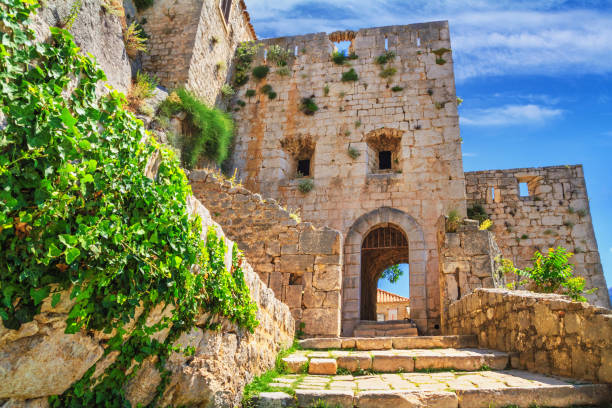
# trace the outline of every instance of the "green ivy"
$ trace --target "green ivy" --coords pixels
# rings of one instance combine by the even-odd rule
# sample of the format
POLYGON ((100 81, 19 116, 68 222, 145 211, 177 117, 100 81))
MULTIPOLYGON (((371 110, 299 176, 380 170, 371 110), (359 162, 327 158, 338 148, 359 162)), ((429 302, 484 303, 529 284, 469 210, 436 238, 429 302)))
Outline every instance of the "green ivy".
POLYGON ((72 37, 66 30, 52 27, 50 41, 37 44, 28 20, 39 4, 31 0, 0 0, 0 108, 6 120, 6 127, 0 131, 0 314, 5 328, 16 329, 39 313, 43 300, 50 297, 53 306, 68 295, 74 303, 67 317, 67 333, 96 330, 114 334, 106 345, 105 354, 118 350, 121 354, 100 377, 93 379, 94 366, 64 394, 50 398, 53 407, 79 407, 90 406, 125 407, 130 405, 124 394, 126 381, 135 375, 145 359, 154 355, 163 380, 158 389, 158 398, 163 392, 171 374, 163 368, 180 334, 192 328, 198 315, 205 311, 225 318, 252 331, 256 326, 256 306, 252 301, 241 270, 241 255, 233 248, 233 266, 229 272, 223 264, 227 247, 211 228, 205 241, 200 237, 201 219, 189 217, 186 199, 191 193, 188 182, 172 152, 158 145, 126 108, 125 96, 114 91, 101 98, 96 97, 96 86, 106 77, 90 58, 79 54, 72 37), (154 181, 145 175, 145 168, 154 151, 160 151, 162 161, 154 181), (157 306, 167 307, 167 316, 152 326, 145 324, 150 311, 157 306), (155 340, 153 336, 168 327, 170 332, 164 341, 155 340), (135 320, 136 324, 129 331, 125 326, 135 320))

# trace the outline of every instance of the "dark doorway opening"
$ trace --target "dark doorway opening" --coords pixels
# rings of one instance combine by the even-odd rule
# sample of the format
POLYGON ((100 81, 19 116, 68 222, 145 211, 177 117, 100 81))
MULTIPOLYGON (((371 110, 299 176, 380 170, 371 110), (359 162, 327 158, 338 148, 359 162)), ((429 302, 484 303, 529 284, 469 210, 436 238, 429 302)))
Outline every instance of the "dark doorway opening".
POLYGON ((391 169, 392 160, 391 157, 391 151, 380 151, 379 154, 379 169, 382 170, 386 170, 391 169))
POLYGON ((305 159, 301 160, 298 160, 298 162, 297 171, 299 175, 306 177, 310 176, 310 159, 305 159))

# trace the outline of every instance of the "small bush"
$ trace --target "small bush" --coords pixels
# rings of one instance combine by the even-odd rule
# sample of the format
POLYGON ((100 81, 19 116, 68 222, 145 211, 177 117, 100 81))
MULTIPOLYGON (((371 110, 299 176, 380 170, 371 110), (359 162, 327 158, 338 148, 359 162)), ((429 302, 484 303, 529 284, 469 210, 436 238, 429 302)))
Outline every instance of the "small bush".
POLYGON ((137 113, 140 109, 144 100, 153 96, 154 92, 158 85, 158 81, 156 77, 147 73, 141 71, 137 71, 136 78, 129 91, 127 97, 130 110, 137 113))
POLYGON ((343 65, 345 62, 347 58, 345 54, 343 52, 335 51, 332 53, 332 57, 331 57, 333 62, 338 65, 343 65))
POLYGON ((436 56, 441 58, 443 55, 444 54, 451 51, 450 49, 444 48, 440 48, 436 50, 431 51, 433 52, 436 56))
POLYGON ((516 275, 520 279, 516 282, 513 282, 508 286, 514 289, 518 285, 524 285, 537 292, 544 293, 557 293, 566 295, 575 301, 587 301, 583 295, 592 293, 598 289, 585 290, 585 280, 581 277, 575 277, 573 274, 574 265, 570 264, 569 260, 573 255, 564 248, 560 246, 555 249, 550 247, 548 254, 544 255, 537 250, 532 258, 533 266, 522 270, 515 267, 510 260, 501 259, 502 265, 500 269, 502 273, 508 273, 516 275))
POLYGON ((123 3, 119 0, 102 0, 101 5, 105 12, 108 14, 118 17, 122 17, 124 13, 123 3))
POLYGON ((245 96, 250 98, 251 97, 255 96, 256 92, 256 91, 252 89, 249 89, 245 92, 245 96))
POLYGON ((290 68, 286 66, 285 66, 278 68, 276 71, 277 74, 281 76, 289 76, 291 72, 290 68))
POLYGON ((353 160, 358 158, 361 154, 357 149, 349 145, 347 153, 353 160))
POLYGON ((585 217, 587 214, 587 210, 585 209, 581 209, 576 211, 577 215, 581 218, 585 217))
POLYGON ((458 107, 462 104, 464 100, 462 98, 458 97, 457 96, 456 101, 458 107))
POLYGON ((436 64, 440 65, 444 65, 447 61, 443 58, 437 58, 436 60, 436 64))
POLYGON ((388 62, 393 60, 396 56, 396 54, 392 51, 388 51, 383 54, 375 58, 375 63, 382 66, 388 62))
POLYGON ((245 107, 246 105, 246 104, 243 100, 240 100, 236 101, 236 104, 241 107, 245 107))
POLYGON ((302 98, 299 108, 304 114, 309 115, 314 115, 315 112, 319 109, 315 102, 313 98, 309 98, 302 98))
POLYGON ((272 45, 268 50, 267 59, 276 64, 277 66, 282 67, 286 66, 288 61, 291 56, 291 54, 289 50, 284 49, 278 45, 272 45))
POLYGON ((431 88, 427 90, 427 92, 429 96, 433 96, 433 92, 434 93, 432 89, 431 88))
POLYGON ((395 86, 390 89, 394 92, 401 92, 404 88, 399 86, 395 86))
POLYGON ((265 65, 261 65, 254 68, 253 68, 252 72, 253 76, 259 80, 260 80, 266 77, 269 72, 270 68, 265 65))
POLYGON ((273 91, 270 91, 268 94, 269 99, 272 100, 276 98, 277 97, 277 93, 273 91))
POLYGON ((132 24, 125 30, 124 35, 124 42, 127 54, 132 58, 136 57, 139 52, 147 52, 146 39, 143 34, 141 30, 136 22, 132 22, 132 24))
POLYGON ((489 230, 493 224, 491 220, 489 219, 485 219, 479 226, 479 230, 489 230))
POLYGON ((572 229, 574 227, 574 223, 573 222, 568 220, 563 223, 563 225, 570 229, 572 229))
POLYGON ((357 81, 358 79, 358 75, 352 67, 349 71, 343 73, 341 78, 342 82, 357 81))
POLYGON ((449 212, 446 219, 446 231, 452 233, 456 232, 462 221, 461 217, 458 211, 453 209, 454 210, 449 211, 449 212))
POLYGON ((395 75, 397 71, 397 69, 393 67, 389 67, 384 69, 379 73, 379 76, 382 78, 387 78, 391 77, 395 75))
POLYGON ((221 88, 221 92, 224 96, 228 97, 233 95, 235 94, 235 90, 228 84, 224 84, 221 88))
POLYGON ((222 60, 220 61, 218 61, 215 65, 215 67, 218 72, 222 72, 226 70, 227 66, 226 62, 222 60))
POLYGON ((482 205, 480 204, 475 204, 475 205, 467 209, 467 215, 469 219, 477 220, 481 223, 490 218, 489 217, 489 216, 482 205))
POLYGON ((299 182, 298 187, 299 191, 305 194, 306 193, 310 192, 314 187, 314 183, 312 179, 308 178, 304 179, 299 182))
POLYGON ((360 127, 362 124, 363 123, 359 120, 355 122, 354 125, 356 129, 360 127))
POLYGON ((525 234, 522 234, 520 238, 520 239, 524 240, 529 239, 529 235, 525 234))
POLYGON ((266 95, 273 91, 273 89, 271 85, 269 84, 265 84, 267 85, 263 85, 260 89, 260 91, 262 94, 266 94, 266 95))
POLYGON ((444 102, 435 102, 435 108, 439 110, 444 108, 446 103, 444 102))
POLYGON ((237 47, 235 57, 236 64, 234 79, 234 85, 238 87, 248 82, 250 67, 260 45, 250 42, 246 42, 241 44, 237 47))
POLYGON ((328 85, 326 84, 323 89, 324 95, 324 96, 328 96, 330 89, 328 85))
POLYGON ((154 4, 154 0, 135 0, 134 3, 138 11, 142 11, 150 7, 154 4))

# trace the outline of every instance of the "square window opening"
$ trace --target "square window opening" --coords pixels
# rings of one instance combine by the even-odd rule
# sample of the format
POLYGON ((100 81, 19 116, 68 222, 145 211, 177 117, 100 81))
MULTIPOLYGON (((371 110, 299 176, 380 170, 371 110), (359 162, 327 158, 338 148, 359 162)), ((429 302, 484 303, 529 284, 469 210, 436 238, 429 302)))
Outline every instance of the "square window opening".
POLYGON ((531 194, 529 194, 528 183, 526 182, 519 182, 519 195, 522 197, 527 197, 531 194))
POLYGON ((308 177, 310 176, 310 159, 304 159, 302 160, 298 160, 297 171, 299 176, 308 177))
POLYGON ((390 170, 392 167, 392 158, 391 151, 380 151, 379 154, 379 170, 390 170))

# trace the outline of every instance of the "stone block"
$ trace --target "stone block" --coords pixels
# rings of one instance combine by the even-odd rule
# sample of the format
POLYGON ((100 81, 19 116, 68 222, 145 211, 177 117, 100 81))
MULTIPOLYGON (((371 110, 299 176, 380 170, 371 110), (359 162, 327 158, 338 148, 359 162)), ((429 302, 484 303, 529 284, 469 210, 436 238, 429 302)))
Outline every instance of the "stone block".
MULTIPOLYGON (((458 399, 456 393, 445 391, 423 391, 405 392, 394 390, 392 391, 363 391, 359 393, 357 397, 358 401, 357 406, 360 408, 423 408, 427 407, 446 408, 458 408, 458 399)), ((467 407, 476 407, 479 405, 464 405, 467 407)))
POLYGON ((312 229, 306 229, 300 232, 299 241, 299 247, 301 252, 307 254, 314 254, 318 255, 331 254, 340 254, 340 248, 341 236, 337 231, 329 229, 314 230, 312 229))
POLYGON ((255 407, 260 408, 284 408, 296 406, 294 400, 292 396, 286 393, 282 392, 262 392, 254 399, 255 407))
POLYGON ((349 355, 347 356, 339 356, 337 359, 337 363, 339 368, 343 368, 349 371, 354 372, 360 370, 364 370, 372 368, 372 361, 371 357, 362 355, 349 355))
POLYGON ((390 338, 355 338, 356 345, 357 350, 384 350, 392 348, 393 340, 390 338))
POLYGON ((415 367, 415 362, 412 356, 392 355, 374 352, 373 353, 372 366, 373 370, 386 373, 405 372, 413 372, 415 367))
POLYGON ((328 390, 302 390, 298 389, 296 392, 296 397, 299 407, 309 407, 321 401, 325 402, 328 406, 346 408, 353 408, 354 404, 354 395, 352 391, 328 390))
POLYGON ((308 374, 328 375, 335 375, 338 367, 336 359, 330 358, 312 358, 309 363, 308 374))
POLYGON ((314 338, 310 339, 299 340, 300 347, 304 349, 336 349, 341 348, 342 342, 343 340, 339 338, 314 338))
POLYGON ((283 255, 280 259, 280 268, 281 272, 286 273, 297 273, 299 274, 307 272, 313 272, 314 262, 314 257, 311 255, 283 255))
POLYGON ((339 336, 340 332, 340 310, 336 309, 326 309, 313 308, 309 309, 303 309, 302 321, 305 325, 304 331, 307 335, 335 337, 339 336))
POLYGON ((320 290, 327 291, 331 291, 340 290, 341 284, 341 269, 339 266, 331 265, 315 265, 314 268, 313 283, 313 287, 320 290))
POLYGON ((287 371, 291 373, 299 373, 303 372, 303 369, 308 361, 308 358, 301 356, 289 356, 282 359, 282 360, 287 366, 287 371))

